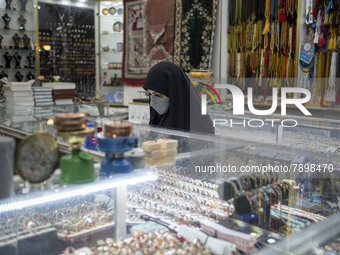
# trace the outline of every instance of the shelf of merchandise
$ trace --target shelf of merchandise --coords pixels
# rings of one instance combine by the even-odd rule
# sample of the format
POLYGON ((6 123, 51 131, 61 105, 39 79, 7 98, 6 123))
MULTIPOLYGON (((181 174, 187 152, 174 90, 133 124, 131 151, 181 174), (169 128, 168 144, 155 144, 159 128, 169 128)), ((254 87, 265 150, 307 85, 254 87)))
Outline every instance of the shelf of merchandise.
MULTIPOLYGON (((21 5, 19 1, 10 1, 11 9, 5 9, 5 3, 2 4, 0 8, 0 17, 7 13, 11 19, 9 23, 9 29, 5 28, 3 21, 0 29, 0 33, 3 37, 0 49, 0 54, 2 55, 8 51, 12 56, 16 51, 22 57, 21 62, 21 68, 15 68, 13 58, 11 64, 11 68, 5 68, 5 61, 0 61, 2 65, 0 69, 6 72, 8 76, 9 81, 16 81, 15 74, 18 70, 24 71, 23 75, 26 75, 25 71, 32 71, 32 73, 35 77, 37 76, 36 72, 39 59, 37 58, 37 54, 35 46, 36 39, 36 22, 37 16, 36 7, 34 4, 36 0, 28 0, 26 6, 26 10, 21 10, 21 5), (20 38, 26 34, 30 39, 29 48, 24 48, 23 40, 20 40, 20 48, 14 48, 14 44, 12 36, 18 34, 20 38), (27 61, 25 57, 32 53, 35 58, 34 66, 33 68, 25 67, 27 61), (20 29, 20 25, 17 19, 21 16, 23 16, 26 20, 24 25, 25 29, 20 29)), ((26 80, 26 77, 23 79, 26 80)))
MULTIPOLYGON (((101 12, 105 8, 109 8, 113 7, 117 9, 119 8, 123 8, 123 1, 99 1, 98 4, 98 58, 100 66, 99 69, 100 76, 98 77, 99 81, 99 85, 98 92, 100 98, 103 94, 104 87, 103 86, 103 73, 106 72, 117 75, 118 78, 121 78, 121 69, 114 69, 102 68, 103 61, 108 62, 113 62, 118 63, 122 61, 123 51, 112 51, 112 49, 116 49, 117 47, 116 43, 123 43, 123 32, 118 32, 112 31, 114 23, 120 21, 123 25, 123 16, 116 13, 112 16, 109 12, 106 16, 101 12), (105 51, 101 48, 109 46, 107 47, 111 47, 109 51, 105 51)), ((110 88, 117 88, 115 87, 107 87, 110 88)))

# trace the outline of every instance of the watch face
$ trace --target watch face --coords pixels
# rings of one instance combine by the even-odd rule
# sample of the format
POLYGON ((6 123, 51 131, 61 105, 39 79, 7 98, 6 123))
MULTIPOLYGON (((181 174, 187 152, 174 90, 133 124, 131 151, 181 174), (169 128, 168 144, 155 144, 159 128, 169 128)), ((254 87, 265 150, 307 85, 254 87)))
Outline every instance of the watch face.
POLYGON ((57 143, 54 138, 47 134, 42 133, 38 133, 28 137, 22 141, 20 143, 16 152, 15 165, 17 173, 25 180, 29 181, 31 183, 40 183, 48 179, 53 173, 58 163, 58 147, 57 143))
POLYGON ((102 10, 102 12, 105 16, 106 15, 109 13, 109 9, 105 8, 102 10))
POLYGON ((115 22, 113 25, 113 28, 114 32, 121 32, 122 30, 122 23, 118 21, 119 22, 115 22))
POLYGON ((109 10, 109 13, 112 15, 116 14, 116 9, 113 7, 112 6, 109 10))

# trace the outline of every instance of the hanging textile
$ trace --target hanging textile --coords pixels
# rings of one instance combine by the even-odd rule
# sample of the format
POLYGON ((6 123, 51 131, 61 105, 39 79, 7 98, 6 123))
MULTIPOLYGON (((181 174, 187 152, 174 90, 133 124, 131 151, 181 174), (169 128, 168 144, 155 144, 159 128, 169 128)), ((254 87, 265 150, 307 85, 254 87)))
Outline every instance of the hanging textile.
POLYGON ((141 86, 144 84, 144 80, 146 76, 147 71, 146 67, 144 63, 144 29, 143 10, 142 6, 143 0, 124 0, 124 45, 123 68, 122 72, 123 78, 123 84, 133 86, 141 86))
POLYGON ((146 72, 155 64, 159 62, 164 60, 171 61, 173 60, 174 36, 174 16, 175 0, 144 0, 143 7, 145 24, 144 25, 144 57, 146 72), (159 11, 163 9, 167 11, 165 12, 159 11))
MULTIPOLYGON (((175 21, 175 34, 174 57, 174 62, 184 70, 187 72, 193 69, 204 70, 211 69, 211 63, 213 42, 216 19, 217 7, 217 0, 176 0, 175 21)), ((238 6, 241 1, 237 0, 234 2, 238 6)), ((238 16, 239 19, 242 16, 238 16)))

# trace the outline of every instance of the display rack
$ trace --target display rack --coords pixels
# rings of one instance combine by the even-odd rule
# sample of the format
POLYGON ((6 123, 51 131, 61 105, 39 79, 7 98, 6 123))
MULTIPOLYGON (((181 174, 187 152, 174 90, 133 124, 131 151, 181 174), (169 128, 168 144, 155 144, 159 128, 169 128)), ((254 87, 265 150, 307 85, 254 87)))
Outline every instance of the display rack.
POLYGON ((8 1, 9 5, 7 7, 6 1, 0 2, 0 15, 2 18, 0 28, 0 53, 1 57, 0 64, 0 72, 3 76, 7 76, 8 80, 13 82, 24 81, 35 79, 36 73, 36 66, 35 62, 36 60, 35 43, 36 39, 35 22, 35 15, 36 15, 33 1, 21 1, 18 0, 14 1, 8 1))
POLYGON ((105 96, 107 101, 112 104, 123 104, 123 90, 121 76, 122 69, 123 47, 123 1, 98 1, 98 22, 99 26, 98 33, 99 42, 98 44, 99 68, 100 72, 99 81, 99 96, 105 96))
POLYGON ((64 82, 74 82, 76 85, 76 96, 81 97, 93 97, 96 93, 95 78, 95 39, 94 10, 89 8, 82 8, 73 6, 45 3, 40 3, 39 16, 39 29, 40 57, 40 74, 44 76, 46 82, 57 80, 64 82), (59 78, 53 78, 53 76, 59 76, 59 78))

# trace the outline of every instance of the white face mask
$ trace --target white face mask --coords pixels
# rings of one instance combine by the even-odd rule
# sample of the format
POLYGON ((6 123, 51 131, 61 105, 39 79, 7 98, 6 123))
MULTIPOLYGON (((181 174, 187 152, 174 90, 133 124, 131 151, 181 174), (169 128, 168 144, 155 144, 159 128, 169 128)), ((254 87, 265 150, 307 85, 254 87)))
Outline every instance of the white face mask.
POLYGON ((169 99, 167 98, 163 98, 156 96, 151 96, 150 105, 159 115, 163 115, 164 114, 168 111, 169 107, 169 99))

